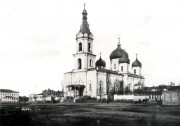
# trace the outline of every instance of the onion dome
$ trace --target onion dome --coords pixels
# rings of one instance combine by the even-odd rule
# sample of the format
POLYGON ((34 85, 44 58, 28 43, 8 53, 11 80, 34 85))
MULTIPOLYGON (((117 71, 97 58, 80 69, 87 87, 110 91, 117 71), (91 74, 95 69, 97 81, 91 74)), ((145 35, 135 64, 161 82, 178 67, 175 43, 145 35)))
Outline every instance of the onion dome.
POLYGON ((132 63, 132 67, 142 67, 142 66, 141 62, 137 59, 137 53, 136 56, 136 60, 132 63))
POLYGON ((105 68, 106 67, 106 63, 103 59, 102 61, 101 54, 99 60, 96 61, 96 67, 105 68))
POLYGON ((119 63, 128 63, 129 65, 130 59, 129 61, 128 53, 124 50, 122 49, 120 43, 120 39, 116 49, 113 51, 112 52, 110 55, 110 60, 114 59, 119 58, 119 63))
POLYGON ((84 4, 84 9, 82 13, 83 17, 82 20, 83 18, 82 23, 80 27, 80 29, 77 35, 75 36, 80 37, 88 37, 93 39, 93 36, 91 32, 90 31, 89 25, 87 21, 87 16, 88 14, 86 10, 85 11, 85 6, 84 4))

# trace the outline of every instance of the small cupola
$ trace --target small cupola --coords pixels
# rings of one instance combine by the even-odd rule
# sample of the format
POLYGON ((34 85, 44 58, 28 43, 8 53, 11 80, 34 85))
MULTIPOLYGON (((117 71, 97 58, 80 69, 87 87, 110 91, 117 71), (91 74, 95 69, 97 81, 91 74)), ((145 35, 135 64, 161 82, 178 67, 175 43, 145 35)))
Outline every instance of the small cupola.
POLYGON ((104 69, 106 66, 106 62, 101 58, 101 54, 100 52, 100 56, 99 60, 96 61, 96 68, 100 68, 104 69))
POLYGON ((142 65, 140 61, 138 60, 137 55, 136 53, 136 60, 132 63, 132 67, 142 67, 142 65))

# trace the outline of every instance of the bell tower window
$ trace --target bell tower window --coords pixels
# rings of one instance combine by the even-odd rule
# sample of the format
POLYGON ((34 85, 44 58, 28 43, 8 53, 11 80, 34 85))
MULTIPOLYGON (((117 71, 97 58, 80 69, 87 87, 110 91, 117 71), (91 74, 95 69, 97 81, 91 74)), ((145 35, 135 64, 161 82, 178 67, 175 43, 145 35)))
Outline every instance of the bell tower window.
POLYGON ((78 59, 78 69, 81 69, 81 59, 78 59))
POLYGON ((88 43, 88 52, 91 52, 91 43, 88 43))
POLYGON ((79 51, 82 51, 82 43, 79 43, 79 51))
POLYGON ((114 69, 116 69, 116 64, 114 64, 114 69))
POLYGON ((136 69, 134 69, 134 74, 136 74, 136 69))
POLYGON ((123 71, 123 66, 121 66, 121 71, 123 71))
POLYGON ((90 59, 89 64, 90 62, 90 66, 92 66, 92 59, 90 59))

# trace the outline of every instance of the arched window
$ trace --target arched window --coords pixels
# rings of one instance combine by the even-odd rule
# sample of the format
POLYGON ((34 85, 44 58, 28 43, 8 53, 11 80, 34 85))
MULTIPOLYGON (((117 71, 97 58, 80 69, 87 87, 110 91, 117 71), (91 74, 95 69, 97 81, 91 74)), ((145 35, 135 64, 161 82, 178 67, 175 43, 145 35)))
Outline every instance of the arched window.
POLYGON ((92 59, 90 59, 89 64, 90 62, 90 66, 92 66, 92 59))
POLYGON ((88 43, 88 52, 91 52, 91 43, 88 43))
POLYGON ((121 71, 123 71, 123 66, 121 66, 121 71))
POLYGON ((100 97, 101 100, 101 96, 103 95, 103 82, 101 80, 98 85, 98 87, 97 92, 100 97))
POLYGON ((81 69, 81 59, 78 59, 78 69, 81 69))
POLYGON ((114 64, 114 69, 116 69, 116 64, 114 64))
POLYGON ((134 74, 136 74, 136 69, 134 69, 134 74))
POLYGON ((91 86, 91 82, 89 85, 89 91, 93 90, 91 89, 92 87, 91 86))
POLYGON ((79 51, 82 51, 82 43, 79 43, 79 51))

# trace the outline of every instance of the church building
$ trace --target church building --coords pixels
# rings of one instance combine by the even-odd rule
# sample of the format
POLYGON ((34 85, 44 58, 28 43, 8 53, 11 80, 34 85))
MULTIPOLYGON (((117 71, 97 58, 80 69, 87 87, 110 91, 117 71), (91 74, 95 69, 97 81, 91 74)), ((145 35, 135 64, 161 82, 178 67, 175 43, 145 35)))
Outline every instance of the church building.
POLYGON ((85 8, 82 13, 82 23, 79 31, 76 36, 76 52, 77 53, 73 54, 74 58, 74 69, 71 71, 64 74, 63 86, 64 96, 70 96, 74 97, 81 96, 89 96, 95 98, 105 98, 105 99, 113 97, 114 94, 118 94, 118 95, 131 93, 132 95, 135 88, 141 88, 144 84, 145 78, 141 75, 142 63, 138 60, 137 55, 135 60, 131 65, 128 54, 125 50, 121 48, 120 39, 115 50, 110 53, 110 69, 106 69, 106 62, 100 57, 96 62, 96 56, 93 52, 93 42, 94 38, 92 33, 91 33, 87 19, 87 12, 85 8))

